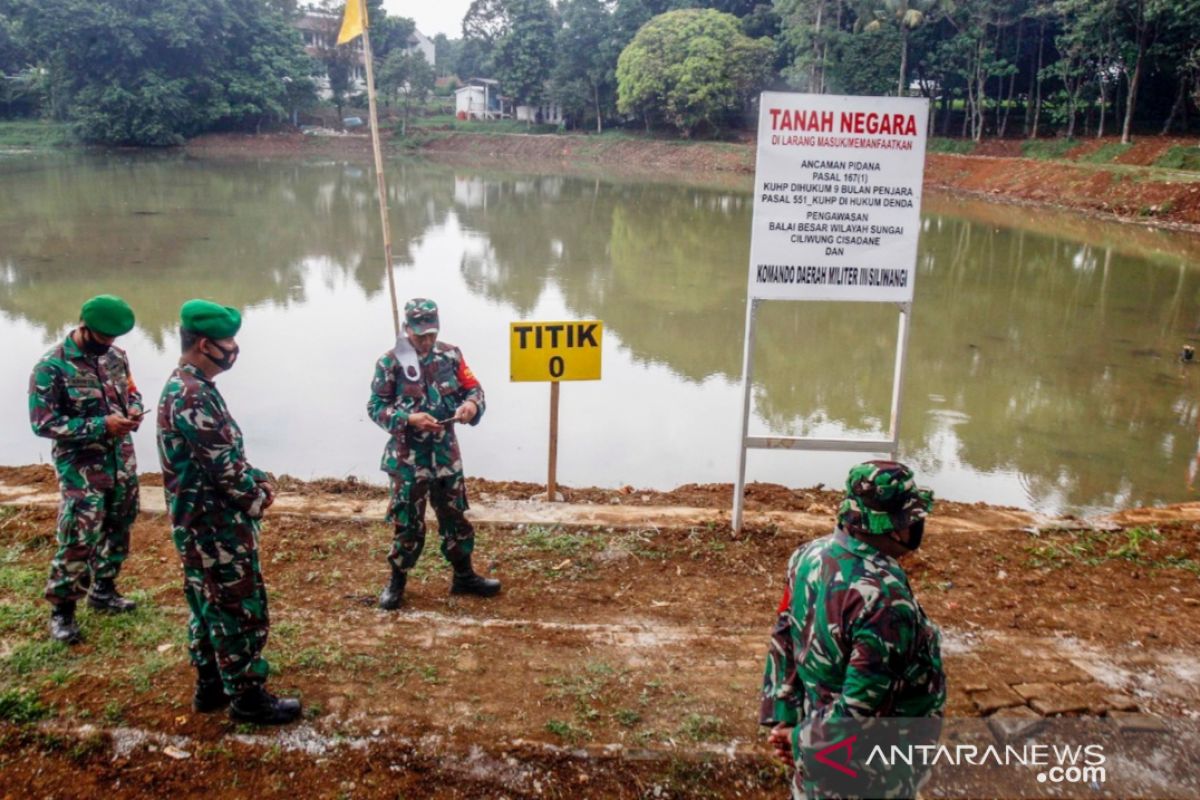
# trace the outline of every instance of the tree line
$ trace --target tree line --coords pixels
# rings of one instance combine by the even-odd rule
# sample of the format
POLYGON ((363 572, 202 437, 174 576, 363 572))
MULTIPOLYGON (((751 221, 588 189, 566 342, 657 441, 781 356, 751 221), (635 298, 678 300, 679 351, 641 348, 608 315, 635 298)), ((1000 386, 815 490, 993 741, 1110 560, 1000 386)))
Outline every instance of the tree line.
POLYGON ((465 16, 461 41, 439 40, 439 68, 463 74, 491 75, 522 100, 534 95, 555 100, 581 125, 626 121, 629 115, 670 124, 683 131, 737 123, 748 99, 760 88, 860 95, 918 95, 932 99, 934 132, 980 140, 985 136, 1106 135, 1119 131, 1126 142, 1133 132, 1181 132, 1197 128, 1200 103, 1200 0, 772 0, 558 0, 474 0, 465 16), (723 16, 700 23, 696 15, 665 14, 683 9, 709 9, 723 16), (730 35, 730 23, 744 39, 730 35))
MULTIPOLYGON (((0 0, 0 116, 42 116, 69 123, 83 141, 123 145, 172 145, 205 131, 258 131, 265 125, 277 125, 316 103, 316 78, 326 77, 340 111, 352 84, 352 71, 358 57, 352 47, 333 47, 344 4, 338 0, 322 0, 329 27, 309 55, 294 21, 303 10, 292 0, 0 0)), ((381 91, 388 97, 404 97, 433 88, 433 65, 422 65, 408 52, 407 43, 414 27, 412 20, 387 16, 380 0, 367 0, 381 91)))
MULTIPOLYGON (((367 0, 381 92, 408 106, 428 95, 435 75, 495 78, 515 104, 559 103, 570 127, 601 131, 612 125, 671 129, 685 136, 714 135, 753 124, 754 98, 764 88, 824 93, 930 97, 933 133, 964 138, 1066 136, 1185 132, 1200 126, 1200 0, 598 0, 473 0, 463 20, 461 38, 438 35, 433 68, 406 50, 413 21, 386 15, 381 0, 367 0)), ((293 22, 300 9, 291 0, 0 0, 0 116, 39 114, 70 122, 84 139, 109 143, 166 144, 208 130, 251 130, 279 122, 315 101, 315 76, 326 75, 339 110, 350 92, 354 54, 323 43, 315 59, 306 54, 293 22)), ((335 29, 343 2, 323 0, 335 29)))

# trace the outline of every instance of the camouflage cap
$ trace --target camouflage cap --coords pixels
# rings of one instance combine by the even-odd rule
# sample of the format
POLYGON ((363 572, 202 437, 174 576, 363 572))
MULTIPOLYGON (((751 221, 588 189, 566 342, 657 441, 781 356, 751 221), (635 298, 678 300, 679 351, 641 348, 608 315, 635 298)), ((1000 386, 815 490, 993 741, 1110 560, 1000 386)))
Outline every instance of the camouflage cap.
POLYGON ((437 333, 439 329, 439 318, 437 305, 433 300, 425 298, 414 298, 405 303, 405 321, 411 331, 416 335, 424 335, 430 333, 437 333))
POLYGON ((933 491, 915 485, 913 471, 905 465, 895 461, 877 460, 859 464, 851 468, 846 483, 846 496, 838 510, 838 525, 847 532, 875 535, 903 530, 932 511, 934 500, 933 491))
POLYGON ((112 295, 99 295, 89 299, 82 305, 80 319, 89 329, 104 336, 116 337, 126 334, 134 327, 135 317, 131 307, 122 299, 112 295))

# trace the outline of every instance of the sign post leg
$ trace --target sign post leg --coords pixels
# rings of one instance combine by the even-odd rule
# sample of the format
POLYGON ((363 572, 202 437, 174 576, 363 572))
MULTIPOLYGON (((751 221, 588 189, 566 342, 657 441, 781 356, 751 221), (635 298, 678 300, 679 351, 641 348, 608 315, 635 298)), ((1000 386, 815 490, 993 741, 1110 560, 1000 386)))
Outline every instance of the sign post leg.
POLYGON ((556 471, 557 463, 559 395, 560 383, 553 380, 550 384, 550 412, 549 435, 549 453, 547 495, 547 502, 555 502, 557 495, 556 471))
POLYGON ((911 303, 902 303, 900 309, 896 361, 895 365, 889 437, 892 442, 892 448, 889 455, 892 460, 897 460, 899 456, 900 417, 902 410, 902 398, 910 325, 911 303))
POLYGON ((747 316, 743 364, 743 390, 742 417, 739 440, 738 465, 737 481, 734 487, 732 527, 735 534, 741 533, 744 505, 744 490, 747 459, 747 442, 751 400, 756 319, 760 300, 747 298, 747 316))

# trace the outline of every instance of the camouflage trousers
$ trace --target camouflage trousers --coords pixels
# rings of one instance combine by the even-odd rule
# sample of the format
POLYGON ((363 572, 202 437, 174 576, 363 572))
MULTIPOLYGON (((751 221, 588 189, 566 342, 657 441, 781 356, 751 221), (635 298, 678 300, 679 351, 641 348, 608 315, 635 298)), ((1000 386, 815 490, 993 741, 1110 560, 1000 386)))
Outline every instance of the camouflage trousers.
POLYGON ((52 560, 45 592, 46 599, 53 604, 81 599, 95 580, 116 579, 129 550, 130 531, 139 511, 139 487, 136 475, 123 479, 118 479, 112 489, 62 488, 56 533, 58 548, 52 560))
POLYGON ((431 501, 438 521, 442 555, 453 565, 470 556, 474 546, 474 529, 463 513, 469 508, 465 480, 461 472, 440 478, 432 475, 430 470, 409 468, 401 473, 391 475, 391 496, 389 509, 386 519, 395 525, 393 544, 387 560, 399 570, 407 571, 415 566, 424 548, 426 531, 425 514, 427 500, 431 501))
POLYGON ((218 667, 226 694, 235 695, 266 681, 270 667, 261 654, 268 638, 269 621, 266 591, 259 564, 257 525, 238 512, 229 511, 222 514, 225 523, 196 529, 174 528, 172 536, 183 566, 185 599, 190 612, 188 632, 191 663, 199 669, 218 667))

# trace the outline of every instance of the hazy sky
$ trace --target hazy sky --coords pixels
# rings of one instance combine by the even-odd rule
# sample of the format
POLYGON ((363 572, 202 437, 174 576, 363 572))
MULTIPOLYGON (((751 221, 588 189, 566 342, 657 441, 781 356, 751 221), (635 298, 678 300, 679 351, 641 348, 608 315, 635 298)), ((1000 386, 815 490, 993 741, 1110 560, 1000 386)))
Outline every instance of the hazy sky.
POLYGON ((450 38, 460 38, 462 20, 472 0, 385 0, 384 6, 390 15, 414 18, 418 30, 431 38, 440 33, 444 33, 450 38))

